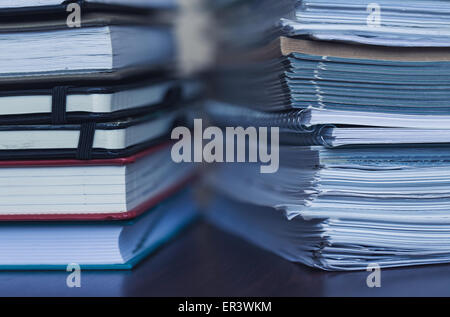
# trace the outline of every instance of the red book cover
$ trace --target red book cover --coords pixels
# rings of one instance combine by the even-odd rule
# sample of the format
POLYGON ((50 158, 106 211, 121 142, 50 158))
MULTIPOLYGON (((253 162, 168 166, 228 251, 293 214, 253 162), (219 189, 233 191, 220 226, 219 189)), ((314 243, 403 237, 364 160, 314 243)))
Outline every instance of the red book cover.
MULTIPOLYGON (((32 214, 10 215, 0 215, 0 221, 112 221, 118 221, 127 220, 135 218, 183 188, 191 181, 195 178, 194 174, 181 180, 177 183, 154 196, 147 199, 146 201, 135 208, 126 212, 103 213, 63 214, 32 214)), ((155 146, 129 157, 123 158, 111 159, 91 160, 87 161, 77 160, 40 160, 4 161, 0 161, 0 168, 23 167, 25 168, 30 167, 74 166, 110 166, 114 165, 118 166, 132 164, 139 160, 160 150, 164 149, 170 145, 167 143, 155 146)))

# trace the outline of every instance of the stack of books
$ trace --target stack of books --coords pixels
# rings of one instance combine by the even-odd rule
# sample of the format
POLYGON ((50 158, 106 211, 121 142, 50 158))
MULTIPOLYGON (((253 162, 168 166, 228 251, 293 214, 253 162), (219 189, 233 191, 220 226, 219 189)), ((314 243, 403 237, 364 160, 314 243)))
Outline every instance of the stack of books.
MULTIPOLYGON (((272 30, 269 43, 258 45, 253 42, 246 47, 241 44, 219 58, 218 73, 215 85, 216 100, 210 102, 207 113, 218 126, 278 127, 280 132, 279 171, 272 174, 260 174, 260 163, 241 163, 225 164, 210 181, 221 193, 209 217, 214 223, 290 260, 329 270, 362 270, 375 263, 381 267, 390 267, 450 262, 450 184, 448 175, 450 170, 450 105, 448 100, 450 56, 449 43, 445 21, 450 4, 440 1, 382 1, 373 9, 373 3, 365 1, 345 1, 307 0, 294 2, 290 10, 272 30), (381 9, 381 21, 375 16, 381 9), (365 25, 374 22, 380 26, 365 25)), ((267 15, 271 12, 261 7, 254 7, 267 15)), ((239 1, 242 6, 252 1, 239 1)), ((228 3, 223 10, 232 10, 228 3)))
POLYGON ((171 160, 169 138, 172 127, 199 94, 198 84, 173 78, 175 46, 170 20, 175 3, 170 1, 139 1, 87 0, 83 1, 31 0, 27 1, 1 1, 0 6, 0 133, 0 183, 1 269, 63 268, 73 263, 85 268, 129 268, 144 256, 169 239, 195 218, 196 210, 190 201, 188 189, 182 189, 196 174, 193 166, 176 164, 171 160))

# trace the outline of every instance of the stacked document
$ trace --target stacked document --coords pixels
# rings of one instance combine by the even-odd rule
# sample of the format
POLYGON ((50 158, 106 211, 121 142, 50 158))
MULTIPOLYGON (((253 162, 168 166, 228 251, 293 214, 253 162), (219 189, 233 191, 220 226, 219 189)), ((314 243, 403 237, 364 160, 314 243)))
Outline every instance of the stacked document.
MULTIPOLYGON (((214 98, 205 109, 213 125, 223 127, 243 127, 247 144, 240 148, 248 158, 221 165, 209 181, 220 193, 209 215, 212 222, 290 260, 327 270, 363 270, 374 264, 384 267, 390 267, 450 262, 450 198, 448 174, 450 141, 450 106, 448 99, 450 57, 449 42, 444 24, 446 3, 441 1, 383 1, 366 12, 369 1, 301 1, 272 28, 284 33, 268 44, 241 46, 219 53, 214 86, 214 98), (279 155, 279 169, 271 174, 261 173, 261 163, 254 159, 257 145, 252 143, 252 136, 266 127, 278 133, 271 133, 278 139, 267 146, 273 157, 279 155), (374 15, 381 9, 381 26, 367 28, 366 17, 374 15)), ((241 22, 237 19, 231 29, 237 29, 241 22)), ((255 7, 266 15, 271 11, 255 7)))
POLYGON ((415 116, 407 115, 405 120, 401 120, 401 116, 387 114, 365 113, 370 117, 366 118, 359 112, 341 111, 342 117, 337 117, 336 112, 326 113, 319 109, 316 110, 322 117, 323 122, 311 123, 312 114, 316 113, 315 109, 281 112, 264 112, 239 106, 221 101, 209 101, 206 111, 212 121, 222 126, 261 127, 274 127, 278 128, 283 142, 295 145, 320 145, 328 147, 367 145, 388 145, 441 144, 449 143, 450 131, 446 125, 445 116, 438 116, 433 120, 432 116, 415 116), (345 124, 333 124, 340 119, 344 120, 345 124), (421 117, 424 122, 417 122, 421 117), (365 126, 357 126, 358 123, 365 126))
POLYGON ((383 48, 337 43, 321 42, 280 37, 269 45, 251 52, 225 58, 216 84, 220 87, 218 95, 223 99, 261 110, 274 111, 293 109, 302 109, 299 115, 300 124, 306 127, 328 124, 356 125, 414 128, 447 128, 449 121, 449 105, 447 101, 448 76, 446 70, 450 65, 450 50, 446 48, 421 48, 413 49, 383 48))
POLYGON ((0 263, 0 269, 59 269, 73 263, 85 268, 130 268, 146 255, 172 237, 195 218, 197 212, 190 200, 190 191, 184 188, 197 173, 193 166, 174 163, 171 158, 169 136, 173 126, 198 99, 201 87, 198 83, 174 78, 175 49, 169 12, 176 8, 171 1, 143 1, 95 0, 72 2, 53 0, 41 1, 3 1, 0 5, 0 15, 7 17, 0 24, 0 130, 0 218, 4 243, 0 263), (80 21, 75 14, 72 26, 66 15, 81 9, 80 21), (34 17, 24 23, 23 15, 34 17))
POLYGON ((290 36, 306 36, 321 40, 331 41, 335 40, 377 45, 418 47, 419 46, 436 47, 450 46, 450 27, 448 26, 450 9, 450 5, 447 1, 431 0, 414 0, 402 1, 382 0, 378 1, 354 0, 298 0, 296 10, 292 17, 282 20, 282 25, 290 36))
POLYGON ((209 216, 214 223, 286 258, 293 261, 328 270, 363 270, 373 263, 386 267, 450 262, 450 217, 448 211, 450 207, 450 184, 448 174, 450 159, 448 147, 345 148, 341 149, 329 149, 322 147, 286 146, 280 148, 280 167, 278 172, 273 174, 259 174, 259 164, 230 164, 211 175, 211 183, 230 199, 218 199, 209 216))

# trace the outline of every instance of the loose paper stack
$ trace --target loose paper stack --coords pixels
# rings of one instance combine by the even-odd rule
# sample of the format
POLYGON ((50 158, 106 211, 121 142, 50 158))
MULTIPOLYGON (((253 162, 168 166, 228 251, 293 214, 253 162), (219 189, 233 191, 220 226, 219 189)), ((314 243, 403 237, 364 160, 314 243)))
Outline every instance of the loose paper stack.
POLYGON ((259 163, 237 163, 224 165, 210 180, 221 193, 232 199, 220 198, 213 209, 210 217, 215 223, 291 260, 328 270, 363 270, 373 263, 386 267, 450 262, 450 184, 448 179, 450 132, 450 106, 447 95, 449 81, 450 53, 443 23, 446 10, 450 10, 450 3, 427 1, 378 2, 381 12, 380 27, 360 27, 374 10, 365 11, 370 1, 312 1, 297 1, 297 6, 273 29, 284 31, 284 35, 260 47, 252 45, 220 54, 215 86, 216 100, 211 101, 207 110, 214 123, 221 126, 280 127, 280 169, 275 174, 260 174, 259 163), (354 42, 377 45, 348 44, 343 42, 354 42))
POLYGON ((449 15, 449 5, 446 1, 432 0, 424 0, 393 1, 385 0, 381 1, 349 0, 303 0, 297 2, 297 7, 293 16, 282 20, 282 24, 287 32, 291 36, 305 35, 321 40, 344 41, 385 46, 430 47, 448 47, 450 38, 449 15))
POLYGON ((0 218, 4 243, 1 247, 0 269, 17 269, 64 268, 73 262, 84 268, 130 268, 140 259, 170 238, 193 219, 196 214, 186 191, 175 196, 195 175, 194 166, 173 163, 170 155, 169 134, 174 123, 184 115, 185 108, 194 102, 200 93, 200 84, 174 78, 175 46, 172 32, 173 2, 151 1, 47 1, 3 1, 0 5, 0 14, 6 18, 0 22, 0 218), (68 17, 77 10, 82 14, 68 17))

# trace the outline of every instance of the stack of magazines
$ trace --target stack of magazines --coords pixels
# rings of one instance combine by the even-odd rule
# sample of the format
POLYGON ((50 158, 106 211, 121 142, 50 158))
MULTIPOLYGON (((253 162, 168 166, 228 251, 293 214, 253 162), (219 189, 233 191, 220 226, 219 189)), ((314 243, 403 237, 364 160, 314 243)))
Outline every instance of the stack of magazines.
POLYGON ((175 79, 173 75, 175 48, 170 19, 175 3, 168 1, 138 1, 89 0, 83 1, 32 0, 28 1, 1 1, 0 6, 0 133, 0 235, 0 269, 61 268, 75 262, 83 268, 128 268, 171 237, 190 222, 197 215, 184 186, 195 174, 194 167, 187 165, 177 165, 171 160, 168 136, 174 123, 183 115, 183 108, 196 99, 199 89, 197 84, 175 79))
MULTIPOLYGON (((261 24, 255 24, 268 39, 242 43, 218 57, 217 78, 215 85, 215 100, 210 102, 207 111, 215 124, 222 126, 279 127, 279 170, 272 174, 260 174, 259 163, 236 163, 223 165, 210 180, 221 193, 210 213, 210 219, 221 227, 293 261, 328 270, 362 270, 374 264, 384 267, 445 263, 450 262, 450 105, 449 101, 450 75, 450 56, 447 20, 450 3, 439 1, 355 1, 306 0, 302 1, 279 1, 292 5, 270 32, 261 24)), ((216 6, 217 13, 247 6, 249 17, 270 16, 271 10, 265 8, 265 2, 235 1, 216 6)), ((223 39, 230 42, 237 36, 238 19, 223 39)), ((222 27, 231 21, 224 19, 222 27)))

